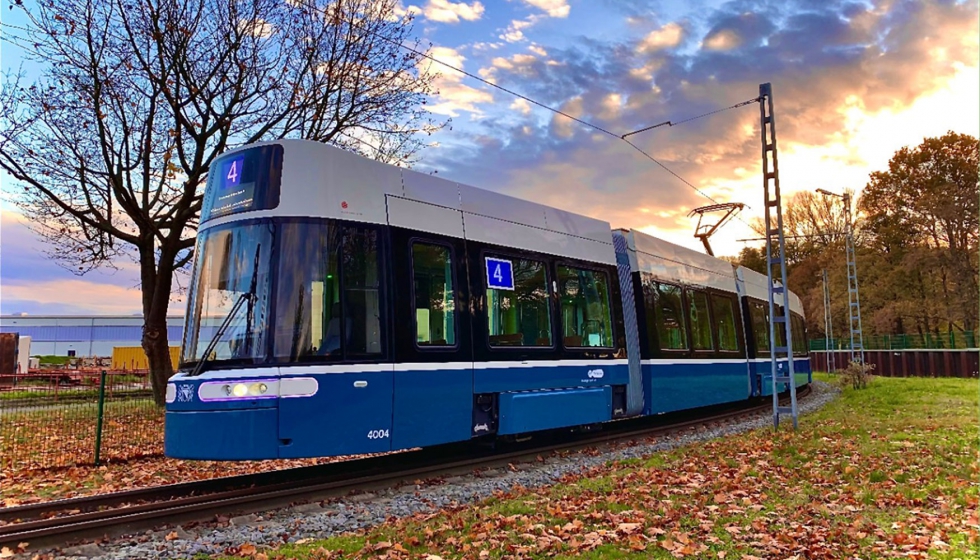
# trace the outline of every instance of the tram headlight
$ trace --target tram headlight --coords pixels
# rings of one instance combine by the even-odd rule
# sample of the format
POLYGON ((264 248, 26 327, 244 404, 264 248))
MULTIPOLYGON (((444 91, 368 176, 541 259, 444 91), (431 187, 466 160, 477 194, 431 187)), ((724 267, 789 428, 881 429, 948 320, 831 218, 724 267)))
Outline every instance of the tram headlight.
POLYGON ((242 399, 253 399, 276 398, 278 394, 278 380, 272 379, 263 379, 254 381, 211 381, 202 383, 198 391, 201 401, 228 401, 242 399))

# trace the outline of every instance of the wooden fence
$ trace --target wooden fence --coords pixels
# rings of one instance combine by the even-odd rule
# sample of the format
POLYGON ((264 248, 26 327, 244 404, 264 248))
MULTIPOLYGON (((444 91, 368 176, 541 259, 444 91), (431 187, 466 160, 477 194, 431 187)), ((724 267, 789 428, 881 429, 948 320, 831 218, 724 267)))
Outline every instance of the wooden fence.
MULTIPOLYGON (((870 350, 864 352, 866 363, 876 365, 872 375, 890 377, 968 377, 977 378, 980 373, 980 349, 971 349, 944 350, 930 349, 870 350)), ((812 368, 816 371, 827 371, 828 351, 810 351, 812 368)), ((840 369, 846 366, 850 358, 850 351, 834 351, 835 368, 840 369)))

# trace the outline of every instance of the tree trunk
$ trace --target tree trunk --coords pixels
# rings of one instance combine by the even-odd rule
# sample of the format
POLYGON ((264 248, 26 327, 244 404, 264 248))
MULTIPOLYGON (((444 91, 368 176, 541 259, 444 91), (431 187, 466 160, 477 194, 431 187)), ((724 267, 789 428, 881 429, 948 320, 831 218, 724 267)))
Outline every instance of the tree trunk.
POLYGON ((144 322, 142 345, 148 359, 152 389, 155 403, 161 407, 165 405, 165 396, 166 384, 174 372, 171 360, 167 333, 166 308, 160 313, 154 309, 154 315, 159 314, 163 317, 150 319, 148 314, 144 322))
POLYGON ((154 243, 151 235, 149 242, 140 247, 140 262, 142 286, 144 323, 142 341, 142 346, 148 358, 149 371, 154 400, 159 407, 165 406, 166 384, 174 372, 170 356, 167 323, 167 317, 173 272, 173 257, 171 251, 161 250, 159 265, 155 258, 154 243))

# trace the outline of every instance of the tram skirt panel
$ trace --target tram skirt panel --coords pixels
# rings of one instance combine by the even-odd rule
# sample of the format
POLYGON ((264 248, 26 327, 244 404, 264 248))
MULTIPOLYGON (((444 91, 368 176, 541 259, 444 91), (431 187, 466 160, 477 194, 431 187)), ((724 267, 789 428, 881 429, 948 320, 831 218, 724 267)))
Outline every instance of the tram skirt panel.
POLYGON ((745 400, 749 398, 751 392, 745 362, 741 360, 709 363, 692 360, 689 364, 679 360, 668 363, 644 363, 643 368, 645 382, 645 392, 650 406, 649 414, 657 414, 745 400))

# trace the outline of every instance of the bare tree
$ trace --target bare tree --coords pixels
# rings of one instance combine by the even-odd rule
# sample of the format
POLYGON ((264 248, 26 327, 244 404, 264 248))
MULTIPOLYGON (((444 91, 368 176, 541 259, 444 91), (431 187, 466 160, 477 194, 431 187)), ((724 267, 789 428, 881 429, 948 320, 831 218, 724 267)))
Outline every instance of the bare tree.
POLYGON ((291 137, 332 143, 384 161, 408 165, 422 146, 424 135, 440 127, 423 108, 435 76, 419 65, 420 57, 399 47, 399 43, 413 42, 411 16, 399 13, 397 0, 41 0, 31 7, 10 5, 25 11, 31 24, 6 40, 20 44, 41 68, 41 77, 28 86, 20 74, 8 75, 1 97, 0 166, 20 183, 15 201, 50 245, 52 255, 79 275, 124 256, 134 258, 140 266, 144 323, 142 345, 148 355, 156 401, 162 404, 166 381, 172 373, 165 322, 176 271, 190 261, 209 164, 226 149, 245 143, 291 137))
MULTIPOLYGON (((809 191, 798 191, 787 202, 784 211, 784 234, 786 238, 786 249, 787 263, 792 266, 822 253, 830 247, 843 248, 846 231, 845 209, 838 198, 825 196, 809 191)), ((755 218, 750 226, 760 235, 766 235, 763 218, 755 218)), ((776 228, 774 216, 770 227, 776 228)))

